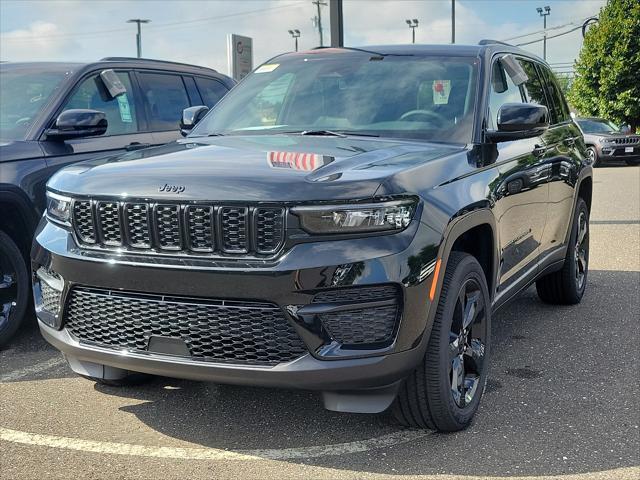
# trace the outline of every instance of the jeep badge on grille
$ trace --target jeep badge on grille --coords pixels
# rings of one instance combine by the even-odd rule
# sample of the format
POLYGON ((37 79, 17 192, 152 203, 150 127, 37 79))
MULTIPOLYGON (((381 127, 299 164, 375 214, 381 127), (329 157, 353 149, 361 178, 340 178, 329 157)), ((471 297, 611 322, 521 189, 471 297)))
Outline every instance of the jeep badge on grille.
POLYGON ((181 185, 172 185, 166 184, 164 185, 158 189, 159 191, 160 192, 175 193, 179 194, 184 192, 185 190, 185 186, 181 185))

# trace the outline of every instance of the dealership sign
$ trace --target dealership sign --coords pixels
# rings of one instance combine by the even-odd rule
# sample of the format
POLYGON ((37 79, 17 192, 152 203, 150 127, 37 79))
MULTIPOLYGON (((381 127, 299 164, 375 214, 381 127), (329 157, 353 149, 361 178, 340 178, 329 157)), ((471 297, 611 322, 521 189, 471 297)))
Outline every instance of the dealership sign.
POLYGON ((253 53, 252 38, 233 34, 228 34, 227 39, 228 67, 230 76, 238 81, 240 80, 250 73, 253 68, 253 53))

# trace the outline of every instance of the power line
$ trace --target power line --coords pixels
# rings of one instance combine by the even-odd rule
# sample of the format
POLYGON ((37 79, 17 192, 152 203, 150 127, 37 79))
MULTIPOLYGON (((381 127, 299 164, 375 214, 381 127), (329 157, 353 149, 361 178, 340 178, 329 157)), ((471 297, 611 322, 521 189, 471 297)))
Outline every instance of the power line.
POLYGON ((582 24, 569 30, 552 36, 548 36, 535 40, 518 44, 515 45, 517 46, 523 46, 544 41, 546 37, 546 39, 556 38, 565 35, 582 28, 582 24))
MULTIPOLYGON (((196 23, 207 22, 211 22, 239 16, 254 15, 268 11, 277 10, 295 7, 300 7, 302 4, 298 2, 294 4, 281 5, 223 15, 167 23, 150 26, 145 30, 148 32, 154 32, 157 30, 180 27, 196 23)), ((15 37, 15 38, 3 36, 2 42, 28 43, 38 41, 42 39, 64 38, 75 37, 96 37, 130 31, 126 28, 120 28, 116 29, 102 30, 90 32, 65 33, 57 34, 36 36, 28 38, 15 37)))
POLYGON ((571 22, 560 25, 546 28, 548 29, 544 29, 522 34, 502 40, 504 42, 510 41, 541 33, 548 31, 561 29, 570 26, 576 26, 579 22, 581 26, 584 21, 593 16, 588 16, 580 19, 571 21, 571 22))

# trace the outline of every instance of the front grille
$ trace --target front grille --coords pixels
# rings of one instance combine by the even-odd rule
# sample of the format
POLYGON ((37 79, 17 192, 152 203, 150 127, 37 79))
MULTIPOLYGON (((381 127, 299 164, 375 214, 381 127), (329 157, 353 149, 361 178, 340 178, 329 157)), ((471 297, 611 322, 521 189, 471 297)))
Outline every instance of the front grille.
POLYGON ((242 255, 270 256, 278 251, 284 243, 285 227, 285 209, 281 207, 222 206, 209 205, 158 204, 139 202, 130 202, 75 200, 73 206, 73 227, 79 242, 84 245, 106 248, 131 249, 137 251, 155 251, 167 253, 242 255))
POLYGON ((303 343, 277 306, 271 304, 157 296, 78 287, 71 292, 65 312, 65 328, 82 342, 132 351, 147 351, 150 336, 181 338, 189 350, 192 359, 196 360, 245 364, 273 365, 298 358, 307 352, 303 343))
POLYGON ((635 144, 639 142, 640 142, 640 137, 623 137, 619 138, 614 138, 610 140, 613 143, 620 145, 628 145, 635 144))
POLYGON ((320 314, 319 318, 328 335, 335 341, 343 345, 354 346, 390 344, 394 337, 400 314, 400 296, 399 289, 394 285, 382 285, 366 287, 351 287, 321 291, 316 294, 311 302, 316 303, 346 305, 348 309, 320 314), (370 306, 372 302, 383 302, 374 307, 370 306))

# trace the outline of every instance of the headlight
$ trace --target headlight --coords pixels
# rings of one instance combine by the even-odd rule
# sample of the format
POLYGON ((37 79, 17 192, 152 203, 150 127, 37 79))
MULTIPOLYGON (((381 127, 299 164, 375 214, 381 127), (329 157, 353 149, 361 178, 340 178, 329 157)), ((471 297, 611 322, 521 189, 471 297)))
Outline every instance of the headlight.
POLYGON ((600 143, 607 143, 611 140, 605 137, 601 137, 603 138, 599 138, 598 141, 600 143))
POLYGON ((301 225, 304 230, 310 233, 317 234, 350 233, 359 233, 393 231, 400 231, 407 227, 412 220, 416 204, 415 200, 399 200, 387 202, 355 205, 307 206, 293 208, 291 212, 300 217, 301 225))
POLYGON ((47 216, 53 220, 68 225, 70 224, 71 210, 71 198, 48 191, 47 194, 47 216))

